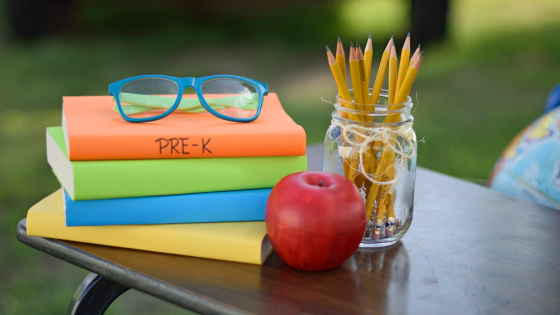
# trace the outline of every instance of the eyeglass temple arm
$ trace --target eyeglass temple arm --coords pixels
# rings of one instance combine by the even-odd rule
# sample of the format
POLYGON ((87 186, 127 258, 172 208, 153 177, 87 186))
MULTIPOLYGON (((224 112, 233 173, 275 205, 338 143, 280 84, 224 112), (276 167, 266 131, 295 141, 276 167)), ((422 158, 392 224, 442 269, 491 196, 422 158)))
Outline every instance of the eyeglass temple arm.
POLYGON ((268 85, 264 83, 260 82, 259 83, 263 86, 264 90, 263 96, 264 94, 265 96, 268 95, 268 85))

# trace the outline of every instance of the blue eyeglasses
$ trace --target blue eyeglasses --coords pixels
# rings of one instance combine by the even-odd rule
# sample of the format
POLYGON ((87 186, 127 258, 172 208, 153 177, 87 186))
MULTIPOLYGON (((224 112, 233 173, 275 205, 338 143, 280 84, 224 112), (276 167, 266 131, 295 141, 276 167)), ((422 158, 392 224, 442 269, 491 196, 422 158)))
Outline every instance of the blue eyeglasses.
POLYGON ((122 80, 109 85, 109 95, 113 96, 117 104, 114 109, 119 112, 126 121, 136 123, 154 121, 165 117, 175 111, 189 113, 198 113, 207 112, 221 119, 236 122, 250 122, 256 120, 261 111, 264 95, 268 95, 268 85, 248 78, 230 75, 218 75, 199 78, 189 77, 185 78, 157 75, 143 75, 122 80))

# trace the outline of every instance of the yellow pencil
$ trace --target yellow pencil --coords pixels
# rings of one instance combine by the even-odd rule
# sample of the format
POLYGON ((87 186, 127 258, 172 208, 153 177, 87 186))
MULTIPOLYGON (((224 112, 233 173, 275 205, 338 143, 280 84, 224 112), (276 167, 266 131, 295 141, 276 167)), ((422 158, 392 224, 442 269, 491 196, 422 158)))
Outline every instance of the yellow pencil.
MULTIPOLYGON (((390 155, 389 150, 383 150, 379 161, 375 170, 374 170, 373 176, 375 180, 383 182, 388 180, 388 174, 385 172, 393 162, 390 155)), ((383 189, 387 189, 386 185, 381 185, 372 183, 369 193, 366 200, 366 218, 369 220, 371 217, 373 210, 374 203, 378 198, 378 194, 383 192, 383 189)), ((380 216, 380 211, 377 212, 376 217, 380 216)), ((378 201, 378 211, 380 205, 378 201)))
MULTIPOLYGON (((423 53, 420 53, 419 56, 413 65, 409 69, 400 91, 394 99, 394 104, 400 104, 406 101, 408 94, 420 68, 423 53)), ((387 150, 383 150, 380 158, 378 164, 375 174, 373 175, 375 179, 379 181, 387 173, 391 173, 391 169, 387 169, 394 163, 394 152, 387 150)), ((370 194, 367 198, 366 203, 367 218, 369 219, 372 213, 374 203, 378 196, 379 192, 379 185, 374 184, 370 189, 370 194)), ((386 123, 396 122, 400 116, 398 113, 393 115, 389 115, 385 120, 386 123)), ((387 109, 390 110, 395 110, 403 105, 394 105, 387 109)), ((378 216, 376 212, 376 220, 378 216)), ((381 215, 381 210, 378 214, 381 215)))
POLYGON ((389 62, 389 67, 388 90, 388 104, 393 104, 395 98, 397 86, 397 63, 398 63, 395 46, 393 44, 390 55, 389 62))
MULTIPOLYGON (((339 97, 345 101, 341 105, 348 108, 355 109, 353 105, 351 96, 347 87, 346 81, 341 73, 339 68, 336 63, 336 59, 333 55, 328 46, 326 46, 327 52, 328 62, 332 73, 339 90, 339 97)), ((345 157, 343 157, 344 161, 343 162, 345 176, 353 181, 355 175, 352 171, 350 165, 350 161, 345 157)), ((358 115, 350 114, 342 118, 347 118, 348 116, 353 120, 359 121, 358 115)))
MULTIPOLYGON (((387 236, 393 236, 394 231, 396 222, 394 207, 395 205, 395 199, 396 195, 394 190, 393 192, 388 194, 386 198, 387 198, 387 208, 388 206, 386 213, 387 223, 391 225, 386 227, 385 234, 387 236)), ((395 171, 393 166, 391 174, 394 178, 394 173, 395 171)))
MULTIPOLYGON (((423 53, 420 53, 419 56, 414 63, 409 69, 406 77, 404 81, 401 89, 395 97, 394 104, 404 103, 407 99, 411 89, 411 87, 415 79, 420 68, 421 63, 423 58, 423 53)), ((389 119, 389 122, 394 122, 398 119, 398 115, 394 114, 396 115, 391 115, 385 120, 389 119)), ((397 108, 389 110, 395 110, 399 108, 397 108)))
MULTIPOLYGON (((353 43, 351 43, 349 58, 349 62, 351 78, 354 100, 357 104, 363 104, 362 87, 360 76, 359 65, 357 58, 355 49, 353 43)), ((357 105, 356 108, 359 110, 363 110, 363 107, 361 105, 357 105)))
MULTIPOLYGON (((371 76, 371 68, 373 55, 372 46, 372 35, 370 34, 367 41, 364 53, 364 65, 366 81, 366 85, 367 97, 363 100, 367 103, 371 103, 371 98, 369 95, 369 84, 371 76)), ((369 160, 369 170, 374 171, 377 164, 376 157, 374 156, 374 152, 372 148, 368 148, 369 160)), ((368 116, 368 121, 373 123, 374 119, 373 116, 368 116)), ((368 189, 368 194, 371 189, 371 185, 368 189)), ((371 111, 374 110, 370 107, 371 111)))
POLYGON ((398 72, 397 87, 396 91, 398 91, 400 88, 406 76, 409 64, 410 52, 410 34, 409 32, 406 39, 401 52, 400 62, 398 72))
MULTIPOLYGON (((353 43, 350 43, 349 62, 350 72, 353 91, 354 100, 356 104, 355 107, 359 110, 363 110, 363 106, 358 104, 363 104, 362 90, 362 85, 360 76, 359 65, 356 54, 356 50, 354 47, 353 43)), ((359 165, 359 154, 356 152, 352 152, 351 163, 350 161, 351 168, 349 172, 350 174, 349 179, 354 180, 357 174, 359 165)), ((358 115, 360 121, 364 121, 364 117, 358 115)))
MULTIPOLYGON (((373 212, 374 206, 375 201, 376 201, 380 185, 378 184, 372 183, 368 194, 366 198, 366 219, 369 221, 371 218, 373 212)), ((378 180, 377 178, 374 179, 378 180)))
MULTIPOLYGON (((366 80, 364 65, 364 57, 361 48, 358 42, 356 44, 356 56, 358 60, 360 76, 362 91, 362 98, 364 103, 369 103, 369 89, 368 84, 366 80)), ((367 153, 363 157, 363 162, 362 167, 366 173, 370 173, 375 170, 376 161, 371 148, 368 148, 367 153)), ((365 122, 373 122, 373 116, 362 115, 361 119, 365 122)), ((363 105, 361 109, 368 111, 370 108, 364 108, 368 105, 363 105)), ((369 189, 369 185, 367 185, 366 190, 367 192, 369 189)))
MULTIPOLYGON (((344 80, 346 83, 346 72, 345 59, 345 55, 342 43, 340 37, 338 37, 338 39, 336 51, 336 64, 342 74, 344 80)), ((346 119, 349 117, 347 112, 341 112, 341 117, 346 119)), ((341 95, 341 93, 339 90, 339 95, 341 95)))
POLYGON ((346 75, 345 56, 344 49, 341 40, 339 36, 338 39, 336 53, 336 63, 340 70, 343 76, 344 80, 346 80, 346 75))
POLYGON ((382 56, 380 64, 378 69, 376 78, 373 87, 370 103, 375 105, 377 104, 382 87, 386 72, 390 53, 393 42, 393 38, 392 36, 382 56))
MULTIPOLYGON (((368 83, 366 80, 364 61, 364 56, 360 46, 358 42, 356 44, 356 56, 358 61, 359 69, 360 80, 361 82, 362 100, 364 103, 368 103, 369 97, 369 90, 368 83)), ((363 116, 365 122, 366 121, 371 121, 368 119, 373 117, 368 116, 363 116)), ((366 110, 366 107, 362 109, 366 110)))
MULTIPOLYGON (((398 61, 396 53, 396 48, 393 42, 390 53, 389 64, 388 69, 389 67, 388 82, 388 104, 393 104, 395 99, 397 82, 397 67, 398 61)), ((373 145, 375 155, 383 144, 382 141, 376 141, 373 145)))
MULTIPOLYGON (((421 50, 421 45, 419 45, 415 52, 412 56, 409 63, 408 68, 410 68, 414 63, 420 54, 421 50)), ((405 76, 406 78, 406 75, 405 76)))
MULTIPOLYGON (((388 43, 388 44, 383 53, 377 73, 377 75, 373 87, 371 96, 370 103, 374 105, 372 109, 373 111, 378 101, 379 97, 383 84, 387 70, 388 65, 393 44, 393 35, 388 43)), ((373 147, 374 154, 376 154, 380 147, 380 143, 376 142, 373 147)))
MULTIPOLYGON (((346 101, 341 104, 343 106, 351 109, 355 109, 353 105, 351 96, 350 94, 345 80, 344 80, 339 68, 336 64, 336 59, 332 53, 328 46, 326 46, 329 65, 334 78, 339 90, 339 94, 340 98, 346 101)), ((359 121, 358 115, 354 114, 350 114, 350 119, 354 120, 359 121)))
MULTIPOLYGON (((378 200, 378 204, 376 214, 375 213, 374 225, 381 226, 385 215, 390 207, 389 201, 391 200, 389 192, 390 185, 383 185, 380 189, 378 200)), ((388 181, 393 179, 394 175, 394 167, 392 166, 393 160, 389 160, 389 164, 383 177, 382 181, 388 181)), ((372 238, 377 239, 380 235, 381 229, 374 228, 372 238)))
MULTIPOLYGON (((369 85, 371 73, 371 68, 373 55, 372 46, 372 35, 370 34, 365 47, 364 54, 364 65, 366 81, 366 85, 368 88, 368 95, 369 93, 369 85)), ((368 101, 369 103, 369 98, 368 101)))
MULTIPOLYGON (((378 180, 385 182, 392 180, 394 177, 394 153, 387 148, 387 144, 380 141, 375 143, 374 147, 379 148, 383 144, 384 149, 382 151, 379 164, 374 177, 378 180)), ((389 196, 388 191, 391 185, 383 185, 378 189, 377 204, 377 210, 375 216, 374 223, 377 227, 381 225, 384 217, 389 205, 389 196)), ((397 81, 396 75, 397 71, 397 64, 396 49, 393 45, 391 52, 389 63, 388 101, 388 104, 394 104, 397 81)), ((380 230, 378 229, 374 229, 374 238, 379 236, 380 230)), ((387 110, 394 110, 394 106, 389 106, 387 110)), ((399 116, 395 114, 389 116, 399 116)))

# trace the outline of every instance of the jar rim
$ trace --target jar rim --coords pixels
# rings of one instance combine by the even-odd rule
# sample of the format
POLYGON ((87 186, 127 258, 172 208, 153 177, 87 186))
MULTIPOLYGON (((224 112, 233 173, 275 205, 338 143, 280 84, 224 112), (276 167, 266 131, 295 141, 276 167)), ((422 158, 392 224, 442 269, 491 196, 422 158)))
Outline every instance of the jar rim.
MULTIPOLYGON (((350 103, 354 105, 362 106, 372 106, 376 108, 386 109, 382 112, 386 113, 399 113, 404 111, 409 110, 413 107, 412 98, 409 96, 407 96, 407 100, 405 102, 396 104, 382 104, 358 103, 353 100, 351 101, 346 100, 340 97, 338 93, 336 95, 336 102, 335 106, 341 102, 346 103, 350 103), (388 108, 391 106, 403 106, 396 110, 389 111, 388 108)), ((388 98, 388 89, 382 89, 380 93, 380 97, 388 98)), ((356 111, 356 113, 361 112, 367 112, 371 113, 371 111, 366 111, 349 109, 342 107, 346 111, 356 111)), ((353 89, 349 89, 350 92, 353 92, 353 89)), ((372 88, 369 88, 370 93, 372 90, 372 88)))
MULTIPOLYGON (((413 106, 404 107, 394 110, 377 111, 377 110, 372 111, 364 110, 352 109, 341 106, 337 104, 334 104, 335 109, 346 113, 359 115, 363 116, 367 116, 378 117, 394 115, 408 112, 413 106)), ((391 104, 391 106, 404 106, 397 104, 391 104)), ((372 106, 372 104, 363 104, 368 105, 372 106)), ((375 106, 378 107, 380 106, 375 106)))
POLYGON ((332 118, 338 121, 349 124, 356 125, 374 126, 379 127, 395 127, 412 126, 414 122, 414 118, 411 114, 407 119, 395 122, 390 123, 382 122, 373 122, 357 121, 350 119, 341 117, 340 115, 337 115, 337 111, 334 111, 331 115, 332 118))

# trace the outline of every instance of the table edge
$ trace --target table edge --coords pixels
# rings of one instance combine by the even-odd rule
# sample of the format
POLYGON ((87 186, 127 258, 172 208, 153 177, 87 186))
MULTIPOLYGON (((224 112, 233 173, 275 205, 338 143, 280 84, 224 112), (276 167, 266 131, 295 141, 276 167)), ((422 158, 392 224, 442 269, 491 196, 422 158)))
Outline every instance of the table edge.
POLYGON ((159 280, 89 253, 58 240, 27 235, 26 223, 26 219, 23 219, 18 223, 16 235, 19 242, 52 256, 104 277, 121 284, 179 306, 202 314, 230 314, 235 315, 252 313, 242 310, 236 307, 216 300, 211 298, 171 284, 159 280))

